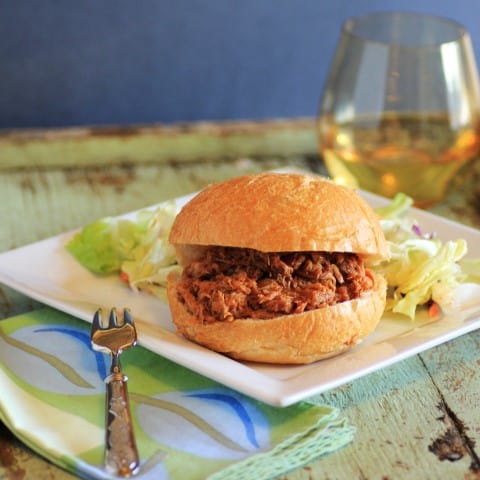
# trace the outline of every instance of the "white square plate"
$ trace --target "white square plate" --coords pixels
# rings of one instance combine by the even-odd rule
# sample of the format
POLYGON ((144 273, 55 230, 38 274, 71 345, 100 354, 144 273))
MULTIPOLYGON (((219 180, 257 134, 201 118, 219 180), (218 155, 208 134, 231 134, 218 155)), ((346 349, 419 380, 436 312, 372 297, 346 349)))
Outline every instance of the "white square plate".
MULTIPOLYGON (((36 300, 90 322, 96 309, 102 307, 108 311, 112 306, 131 308, 138 327, 139 343, 154 352, 252 397, 276 406, 286 406, 344 384, 369 373, 392 364, 480 327, 480 316, 463 311, 445 317, 433 323, 420 314, 415 322, 391 315, 384 315, 376 331, 360 345, 348 352, 336 357, 305 366, 274 366, 236 361, 192 343, 175 334, 167 304, 147 294, 130 291, 116 275, 104 277, 94 275, 79 264, 65 249, 65 245, 72 236, 71 232, 0 254, 0 282, 36 300)), ((412 214, 419 222, 424 232, 436 232, 442 240, 461 238, 467 239, 470 257, 480 258, 480 231, 447 220, 423 211, 412 209, 412 214)), ((373 207, 385 204, 387 200, 364 192, 362 194, 373 207)), ((181 206, 189 197, 182 197, 176 201, 181 206)))

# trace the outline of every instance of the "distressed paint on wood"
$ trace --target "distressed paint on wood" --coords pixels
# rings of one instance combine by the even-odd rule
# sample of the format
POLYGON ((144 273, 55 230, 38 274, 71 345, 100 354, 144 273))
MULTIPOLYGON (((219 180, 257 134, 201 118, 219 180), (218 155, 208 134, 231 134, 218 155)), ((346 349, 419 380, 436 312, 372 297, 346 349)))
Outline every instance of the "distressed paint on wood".
MULTIPOLYGON (((444 436, 446 423, 451 420, 451 412, 445 415, 438 407, 443 401, 443 394, 428 373, 428 366, 421 357, 417 356, 358 380, 346 386, 334 390, 322 396, 326 403, 337 405, 357 428, 355 442, 346 449, 321 461, 322 472, 315 475, 314 479, 349 478, 374 479, 411 479, 420 478, 425 479, 462 478, 466 475, 474 475, 478 473, 476 467, 472 467, 475 455, 464 446, 464 454, 453 461, 441 461, 429 448, 435 440, 444 436)), ((466 347, 462 338, 432 349, 436 352, 454 352, 458 355, 466 347)), ((478 413, 472 411, 467 416, 467 424, 472 425, 478 421, 478 413)), ((463 408, 463 403, 452 403, 452 411, 463 408)), ((480 387, 478 379, 470 388, 480 387)), ((466 382, 461 389, 468 387, 466 382)), ((299 476, 294 478, 309 478, 299 476)))
POLYGON ((102 216, 116 215, 139 209, 201 189, 210 183, 243 173, 248 173, 290 165, 305 169, 309 167, 309 161, 299 157, 279 158, 260 160, 241 158, 227 162, 207 162, 188 164, 155 164, 139 165, 126 167, 122 165, 88 168, 10 170, 0 173, 0 189, 2 201, 0 205, 0 216, 3 224, 0 233, 0 252, 81 226, 102 216))
POLYGON ((221 161, 226 158, 237 158, 243 156, 287 156, 313 154, 317 153, 317 145, 314 119, 299 119, 294 121, 274 120, 259 122, 201 123, 164 126, 160 125, 146 126, 107 127, 89 128, 69 128, 54 130, 29 130, 0 132, 0 169, 39 167, 45 168, 70 166, 88 166, 149 163, 159 164, 172 161, 185 162, 212 160, 221 161))

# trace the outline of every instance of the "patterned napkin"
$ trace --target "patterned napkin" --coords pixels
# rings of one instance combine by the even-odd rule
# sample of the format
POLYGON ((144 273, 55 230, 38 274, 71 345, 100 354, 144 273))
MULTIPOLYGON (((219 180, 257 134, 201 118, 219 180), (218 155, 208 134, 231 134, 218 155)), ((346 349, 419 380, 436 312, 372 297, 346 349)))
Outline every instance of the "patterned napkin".
MULTIPOLYGON (((354 429, 341 419, 336 409, 313 402, 303 402, 287 408, 275 408, 254 400, 165 359, 141 347, 137 347, 122 354, 123 371, 127 374, 134 425, 142 466, 137 478, 168 479, 269 479, 286 473, 346 445, 353 439, 354 429)), ((109 357, 90 350, 89 324, 55 310, 47 308, 0 321, 0 419, 28 446, 57 465, 81 477, 102 479, 110 477, 103 469, 105 378, 109 367, 109 357)))

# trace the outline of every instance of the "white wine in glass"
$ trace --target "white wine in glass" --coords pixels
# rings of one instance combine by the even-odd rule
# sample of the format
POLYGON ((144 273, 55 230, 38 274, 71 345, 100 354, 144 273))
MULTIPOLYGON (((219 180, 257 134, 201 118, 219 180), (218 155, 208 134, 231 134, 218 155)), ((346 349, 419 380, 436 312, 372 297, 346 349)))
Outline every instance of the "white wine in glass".
POLYGON ((417 206, 428 207, 442 200, 451 182, 462 167, 477 157, 480 150, 480 103, 477 68, 469 36, 462 26, 450 20, 423 14, 394 12, 372 14, 348 20, 344 25, 322 97, 318 122, 318 135, 320 151, 328 171, 337 182, 354 186, 390 197, 402 191, 413 198, 417 206))

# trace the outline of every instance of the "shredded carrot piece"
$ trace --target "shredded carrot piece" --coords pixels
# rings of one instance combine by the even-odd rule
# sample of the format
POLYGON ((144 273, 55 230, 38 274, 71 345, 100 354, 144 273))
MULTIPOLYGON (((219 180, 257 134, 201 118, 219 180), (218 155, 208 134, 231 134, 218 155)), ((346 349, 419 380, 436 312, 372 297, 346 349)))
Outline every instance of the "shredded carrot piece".
POLYGON ((439 306, 436 302, 432 302, 429 307, 428 309, 428 313, 430 318, 434 318, 438 316, 441 312, 441 310, 439 306))
POLYGON ((121 270, 120 276, 121 280, 126 283, 128 283, 129 279, 128 274, 126 272, 122 271, 121 270))

